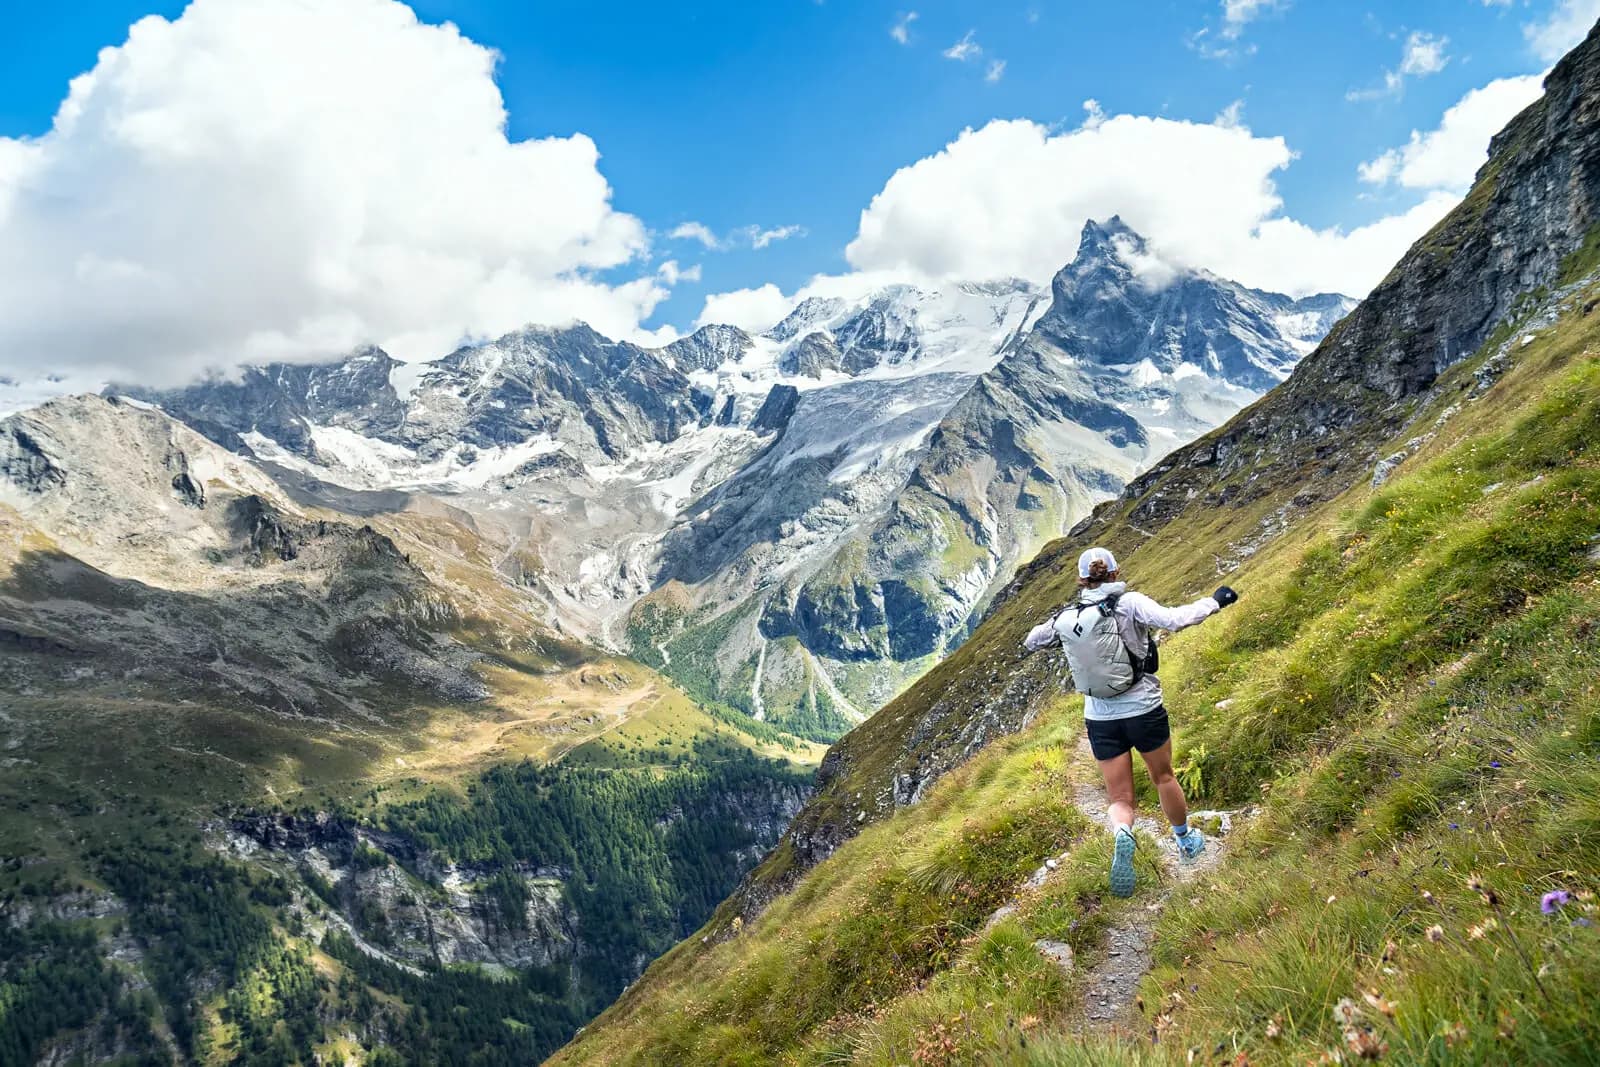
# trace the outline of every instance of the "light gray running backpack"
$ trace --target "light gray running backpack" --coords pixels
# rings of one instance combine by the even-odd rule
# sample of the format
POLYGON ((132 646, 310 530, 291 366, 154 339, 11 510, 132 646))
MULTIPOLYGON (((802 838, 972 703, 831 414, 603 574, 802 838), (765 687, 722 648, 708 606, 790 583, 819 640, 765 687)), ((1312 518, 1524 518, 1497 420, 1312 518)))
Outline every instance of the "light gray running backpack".
POLYGON ((1075 688, 1079 693, 1099 698, 1113 697, 1126 692, 1141 680, 1146 672, 1144 657, 1135 655, 1122 638, 1116 617, 1117 596, 1111 595, 1097 602, 1072 604, 1065 608, 1055 620, 1055 628, 1064 649, 1075 688))

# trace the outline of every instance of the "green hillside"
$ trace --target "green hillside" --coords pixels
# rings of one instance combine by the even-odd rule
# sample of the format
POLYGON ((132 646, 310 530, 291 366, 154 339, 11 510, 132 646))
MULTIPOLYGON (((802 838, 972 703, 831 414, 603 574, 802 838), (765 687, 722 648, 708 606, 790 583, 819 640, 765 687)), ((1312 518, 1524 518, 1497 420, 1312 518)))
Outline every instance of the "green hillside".
MULTIPOLYGON (((560 1063, 1308 1063, 1592 1063, 1600 1038, 1600 640, 1600 282, 1593 254, 1593 101, 1600 97, 1600 43, 1593 37, 1553 73, 1546 96, 1498 137, 1475 190, 1279 389, 1219 431, 1176 454, 1030 565, 964 647, 829 752, 813 799, 780 846, 699 935, 678 946, 554 1061, 560 1063), (1097 772, 1078 744, 1082 710, 1053 657, 1020 658, 1021 634, 1072 595, 1072 559, 1088 543, 1110 543, 1135 586, 1169 602, 1207 593, 1224 577, 1244 595, 1240 605, 1164 646, 1162 675, 1176 731, 1176 762, 1193 804, 1233 812, 1214 866, 1181 880, 1146 838, 1138 894, 1118 902, 1105 890, 1110 840, 1083 809, 1097 772), (1096 983, 1113 967, 1106 937, 1150 929, 1153 946, 1133 1003, 1102 1020, 1096 983), (1058 967, 1039 942, 1071 945, 1074 965, 1058 967)), ((1141 805, 1156 808, 1141 770, 1141 805)))
MULTIPOLYGON (((1070 784, 1095 772, 1076 751, 1080 701, 1059 695, 1029 730, 995 745, 938 784, 926 800, 853 838, 750 924, 726 914, 657 966, 559 1062, 978 1063, 1003 1054, 1023 1063, 1100 1063, 1245 1050, 1249 1062, 1294 1062, 1346 1044, 1335 1010, 1346 999, 1395 1062, 1582 1062, 1600 1039, 1600 933, 1592 894, 1600 888, 1600 490, 1600 314, 1600 281, 1565 295, 1561 319, 1516 349, 1515 369, 1440 425, 1436 435, 1381 492, 1359 485, 1320 507, 1230 577, 1246 596, 1237 610, 1166 645, 1164 674, 1185 781, 1202 805, 1261 808, 1227 843, 1227 860, 1191 899, 1171 900, 1160 918, 1143 1022, 1161 1038, 1084 1048, 1073 1038, 1083 991, 1032 948, 1035 938, 1067 940, 1085 966, 1117 913, 1146 906, 1159 889, 1116 903, 1103 889, 1108 842, 1068 802, 1070 784), (1046 858, 1065 849, 1070 858, 1043 888, 1018 894, 1019 883, 1046 858), (984 918, 1015 897, 1017 913, 983 933, 984 918), (1570 894, 1553 916, 1540 913, 1543 893, 1570 894)), ((1212 579, 1221 533, 1175 523, 1127 556, 1124 568, 1143 589, 1175 598, 1212 579)), ((1008 640, 970 643, 952 662, 990 654, 1069 593, 1065 543, 986 627, 1008 640)), ((1459 403, 1495 346, 1454 370, 1423 417, 1426 425, 1459 403)))

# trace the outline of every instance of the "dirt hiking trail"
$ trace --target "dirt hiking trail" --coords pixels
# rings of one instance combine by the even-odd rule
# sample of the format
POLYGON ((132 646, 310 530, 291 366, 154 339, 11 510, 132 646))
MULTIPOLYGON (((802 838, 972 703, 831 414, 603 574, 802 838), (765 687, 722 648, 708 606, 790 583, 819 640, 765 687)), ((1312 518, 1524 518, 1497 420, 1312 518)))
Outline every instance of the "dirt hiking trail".
MULTIPOLYGON (((1230 811, 1192 810, 1189 819, 1207 833, 1206 851, 1192 861, 1181 861, 1171 828, 1157 813, 1139 812, 1134 826, 1158 842, 1161 874, 1157 892, 1152 898, 1146 885, 1138 887, 1131 909, 1116 918, 1108 932, 1105 957, 1084 973, 1082 1018, 1079 1033, 1146 1037, 1149 1027, 1138 1006, 1138 984, 1152 967, 1151 941, 1155 924, 1176 888, 1204 877, 1225 861, 1228 837, 1237 813, 1230 811)), ((1083 781, 1075 788, 1074 803, 1099 829, 1108 827, 1106 796, 1100 781, 1083 781)), ((1085 737, 1079 743, 1079 765, 1095 771, 1096 765, 1085 737)), ((1151 842, 1141 837, 1139 847, 1148 850, 1151 842)))

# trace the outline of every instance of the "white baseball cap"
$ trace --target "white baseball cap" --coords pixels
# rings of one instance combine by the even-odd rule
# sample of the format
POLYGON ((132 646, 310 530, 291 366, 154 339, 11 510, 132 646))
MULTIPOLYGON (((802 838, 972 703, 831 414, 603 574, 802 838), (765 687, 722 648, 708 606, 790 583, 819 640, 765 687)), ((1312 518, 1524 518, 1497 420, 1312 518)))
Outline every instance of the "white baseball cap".
POLYGON ((1078 561, 1078 576, 1085 579, 1090 578, 1091 565, 1096 562, 1103 562, 1108 572, 1116 572, 1119 568, 1114 556, 1109 550, 1101 547, 1094 547, 1082 553, 1078 561))

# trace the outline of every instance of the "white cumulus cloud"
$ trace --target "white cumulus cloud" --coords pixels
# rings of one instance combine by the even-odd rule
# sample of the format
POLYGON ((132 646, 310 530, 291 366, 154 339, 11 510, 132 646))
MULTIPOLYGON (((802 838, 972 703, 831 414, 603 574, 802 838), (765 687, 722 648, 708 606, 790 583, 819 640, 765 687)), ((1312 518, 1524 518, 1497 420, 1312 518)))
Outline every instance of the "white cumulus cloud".
POLYGON ((965 132, 939 152, 897 171, 865 210, 845 256, 856 270, 934 279, 1018 276, 1038 281, 1048 279, 1073 255, 1084 220, 1118 214, 1146 237, 1165 263, 1207 269, 1250 285, 1294 293, 1335 290, 1360 297, 1377 282, 1408 246, 1457 201, 1441 191, 1402 213, 1353 230, 1311 227, 1284 214, 1273 176, 1292 163, 1295 154, 1281 137, 1258 136, 1240 125, 1185 122, 1156 117, 1092 114, 1090 123, 1061 133, 1031 121, 1003 120, 965 132))
POLYGON ((998 120, 962 134, 942 150, 895 172, 861 215, 857 235, 845 251, 852 273, 817 276, 790 295, 771 284, 708 296, 697 323, 730 322, 756 333, 772 327, 801 300, 817 296, 857 299, 883 285, 1019 277, 1044 283, 1074 256, 1084 221, 1118 215, 1149 240, 1144 251, 1127 245, 1120 250, 1144 284, 1160 288, 1180 269, 1205 269, 1252 286, 1295 294, 1336 291, 1359 297, 1376 284, 1412 243, 1460 200, 1444 189, 1431 189, 1414 206, 1355 229, 1313 227, 1284 214, 1273 176, 1293 162, 1294 153, 1282 138, 1257 136, 1244 126, 1237 109, 1229 108, 1210 124, 1134 115, 1109 116, 1089 99, 1083 126, 1063 132, 1026 120, 998 120))
POLYGON ((1429 131, 1413 131, 1406 145, 1393 148, 1358 167, 1361 180, 1374 184, 1393 184, 1416 189, 1439 189, 1462 193, 1469 187, 1478 168, 1486 159, 1489 140, 1515 115, 1538 98, 1542 90, 1543 74, 1498 79, 1468 93, 1445 112, 1438 127, 1429 131))
POLYGON ((1600 17, 1600 0, 1560 0, 1547 18, 1524 25, 1524 34, 1529 46, 1540 59, 1552 63, 1563 56, 1585 38, 1600 17))
POLYGON ((711 324, 726 324, 736 326, 751 333, 763 332, 779 322, 793 307, 795 300, 783 294, 776 284, 767 283, 758 287, 708 295, 696 323, 696 327, 711 324))
POLYGON ((638 324, 667 295, 666 276, 649 274, 616 284, 598 277, 647 253, 647 232, 637 217, 615 210, 594 141, 583 135, 511 141, 494 73, 497 56, 448 25, 427 25, 395 0, 196 0, 174 21, 151 15, 132 26, 125 44, 102 51, 93 69, 73 80, 49 131, 38 138, 0 139, 0 369, 38 366, 164 384, 243 362, 321 357, 374 341, 405 357, 435 357, 466 336, 580 319, 615 337, 643 336, 638 324))

